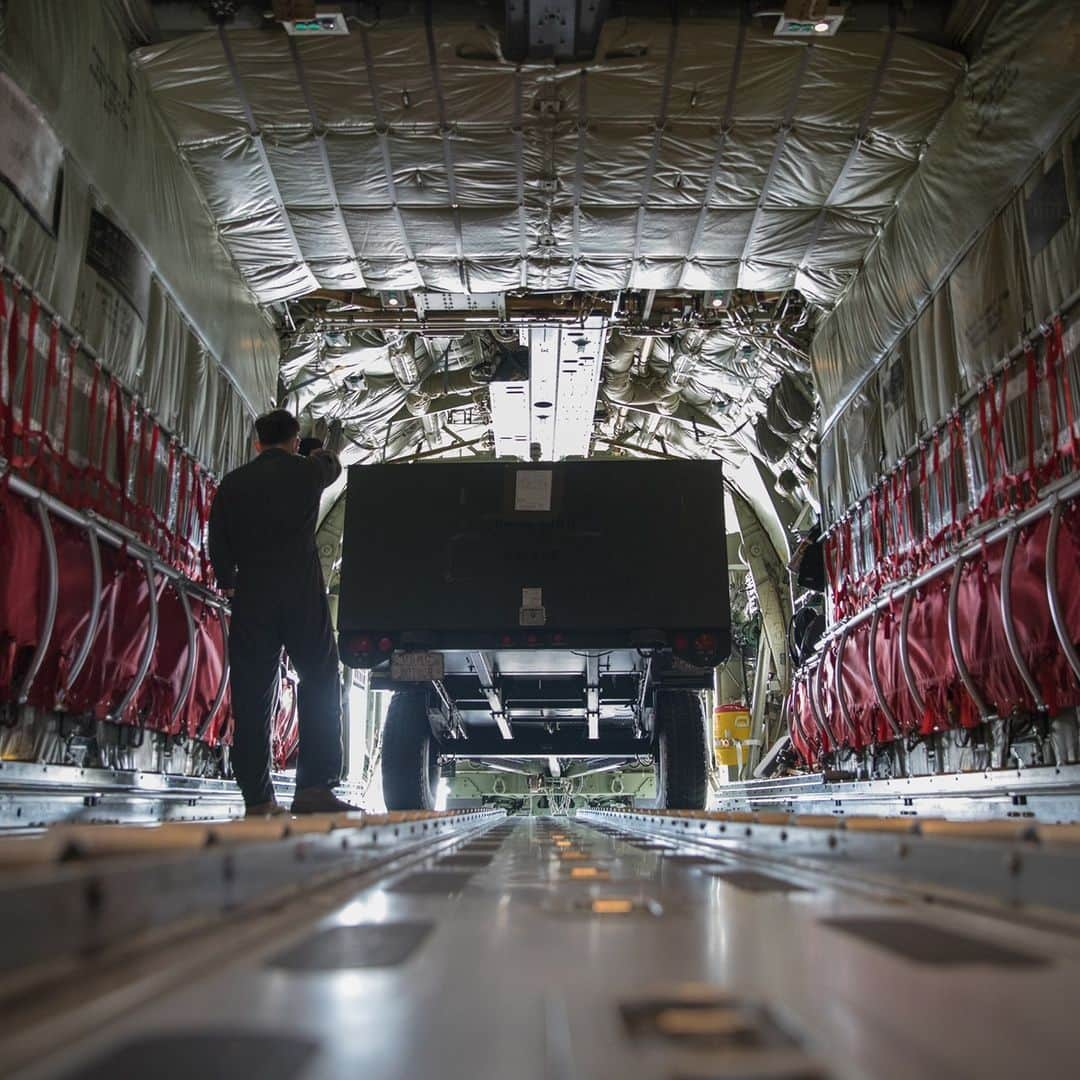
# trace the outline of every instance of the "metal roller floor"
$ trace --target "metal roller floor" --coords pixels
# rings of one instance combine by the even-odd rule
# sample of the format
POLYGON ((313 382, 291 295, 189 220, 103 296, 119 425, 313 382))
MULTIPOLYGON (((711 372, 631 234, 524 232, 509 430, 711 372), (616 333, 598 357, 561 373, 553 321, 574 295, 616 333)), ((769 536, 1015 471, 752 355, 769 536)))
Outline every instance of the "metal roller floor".
POLYGON ((818 1080, 825 1077, 1050 1077, 1075 1075, 1075 1012, 1080 993, 1080 923, 1075 912, 1080 848, 1066 834, 945 833, 916 836, 868 829, 839 843, 812 823, 594 812, 575 819, 506 819, 490 815, 446 822, 446 830, 383 862, 259 909, 234 909, 216 920, 132 949, 111 946, 1 1005, 11 1021, 0 1036, 0 1070, 26 1078, 239 1077, 285 1080, 465 1077, 562 1080, 592 1077, 632 1080, 818 1080), (994 887, 995 875, 1022 884, 1009 895, 994 887), (967 886, 954 869, 970 869, 967 886))

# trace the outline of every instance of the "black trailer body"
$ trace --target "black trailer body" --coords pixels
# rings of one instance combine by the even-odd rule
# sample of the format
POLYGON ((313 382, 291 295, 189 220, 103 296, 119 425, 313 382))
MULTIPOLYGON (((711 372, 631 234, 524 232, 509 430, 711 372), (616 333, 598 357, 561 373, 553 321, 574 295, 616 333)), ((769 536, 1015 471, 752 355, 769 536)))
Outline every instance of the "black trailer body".
POLYGON ((378 640, 390 638, 394 647, 461 648, 554 645, 583 646, 672 645, 676 636, 709 631, 715 639, 708 653, 727 656, 729 608, 721 466, 718 462, 586 461, 541 465, 458 463, 353 467, 349 473, 339 616, 343 644, 370 634, 374 648, 365 655, 342 648, 346 663, 370 668, 379 662, 378 640))
POLYGON ((657 695, 667 691, 693 692, 711 685, 713 667, 729 654, 730 621, 722 472, 720 462, 577 461, 552 464, 450 463, 353 467, 349 473, 339 612, 339 646, 345 664, 370 670, 372 688, 407 690, 426 712, 442 756, 638 756, 653 752, 657 695))

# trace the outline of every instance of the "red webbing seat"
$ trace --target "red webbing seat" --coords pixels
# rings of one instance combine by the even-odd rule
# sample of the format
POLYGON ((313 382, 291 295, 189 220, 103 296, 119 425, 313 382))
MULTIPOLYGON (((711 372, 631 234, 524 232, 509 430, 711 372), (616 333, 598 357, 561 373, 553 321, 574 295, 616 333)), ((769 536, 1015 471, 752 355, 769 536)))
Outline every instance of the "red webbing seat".
POLYGON ((8 699, 15 692, 33 654, 41 633, 47 573, 41 526, 30 503, 11 492, 8 486, 0 482, 0 548, 4 561, 4 573, 0 575, 0 699, 8 699))

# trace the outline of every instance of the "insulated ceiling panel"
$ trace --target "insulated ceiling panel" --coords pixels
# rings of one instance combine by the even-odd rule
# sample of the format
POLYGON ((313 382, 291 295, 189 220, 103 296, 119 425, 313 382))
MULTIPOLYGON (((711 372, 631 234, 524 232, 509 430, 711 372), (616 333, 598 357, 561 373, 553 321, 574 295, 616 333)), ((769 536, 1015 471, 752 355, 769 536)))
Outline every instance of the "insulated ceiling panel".
POLYGON ((338 37, 296 41, 275 28, 202 33, 146 47, 135 54, 243 274, 264 302, 296 297, 320 287, 465 289, 666 288, 786 288, 805 275, 819 304, 833 303, 877 234, 825 229, 825 211, 881 224, 888 216, 957 84, 962 57, 898 33, 844 33, 822 42, 784 41, 734 19, 611 19, 605 24, 594 59, 586 63, 512 63, 501 58, 494 30, 436 19, 430 29, 420 20, 390 20, 338 37), (813 263, 820 251, 826 273, 813 263))

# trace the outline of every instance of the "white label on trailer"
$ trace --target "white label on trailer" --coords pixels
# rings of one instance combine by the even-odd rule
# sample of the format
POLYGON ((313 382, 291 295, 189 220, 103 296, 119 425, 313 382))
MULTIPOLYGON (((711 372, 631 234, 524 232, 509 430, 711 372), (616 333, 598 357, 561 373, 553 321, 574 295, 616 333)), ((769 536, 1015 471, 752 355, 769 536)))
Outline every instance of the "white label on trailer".
POLYGON ((552 470, 521 469, 517 471, 515 479, 515 511, 538 512, 550 512, 552 496, 552 470))
POLYGON ((443 679, 444 675, 444 658, 441 653, 429 652, 406 652, 402 653, 394 653, 391 659, 391 677, 393 681, 412 682, 424 682, 443 679))
POLYGON ((524 587, 522 593, 521 608, 539 608, 543 607, 543 603, 542 588, 524 587))
POLYGON ((520 609, 519 618, 519 625, 523 627, 538 627, 546 625, 546 609, 542 607, 530 608, 524 607, 520 609))

